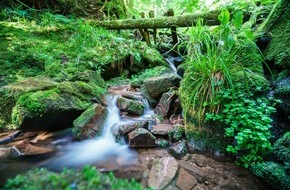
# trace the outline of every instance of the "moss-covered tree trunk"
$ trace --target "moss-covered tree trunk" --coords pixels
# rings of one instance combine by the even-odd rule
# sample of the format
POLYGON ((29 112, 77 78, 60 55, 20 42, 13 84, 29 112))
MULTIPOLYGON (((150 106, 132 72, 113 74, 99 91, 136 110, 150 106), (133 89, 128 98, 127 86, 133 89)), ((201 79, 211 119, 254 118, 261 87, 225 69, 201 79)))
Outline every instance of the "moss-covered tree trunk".
POLYGON ((16 6, 20 5, 25 8, 44 9, 49 9, 55 12, 63 14, 75 14, 78 16, 97 18, 105 19, 106 18, 111 18, 115 19, 126 18, 126 10, 125 5, 123 0, 4 0, 4 4, 8 6, 16 6))
POLYGON ((208 12, 189 15, 185 15, 170 17, 149 18, 145 19, 130 19, 124 20, 102 21, 92 21, 92 23, 105 28, 110 29, 132 29, 153 28, 170 28, 173 26, 184 27, 188 27, 195 26, 199 18, 203 18, 204 24, 212 26, 213 25, 217 25, 221 22, 218 20, 218 16, 220 12, 221 11, 211 11, 213 12, 208 12))

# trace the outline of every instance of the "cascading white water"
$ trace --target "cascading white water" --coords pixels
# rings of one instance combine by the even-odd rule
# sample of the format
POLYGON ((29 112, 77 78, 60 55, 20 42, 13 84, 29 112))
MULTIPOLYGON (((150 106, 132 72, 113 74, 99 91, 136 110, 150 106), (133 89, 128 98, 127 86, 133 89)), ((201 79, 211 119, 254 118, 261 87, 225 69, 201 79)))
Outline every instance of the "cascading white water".
POLYGON ((145 106, 145 111, 143 116, 139 118, 135 119, 121 118, 120 115, 119 110, 116 104, 118 96, 116 95, 106 95, 106 99, 108 114, 103 130, 103 132, 101 136, 97 138, 80 142, 76 142, 69 145, 63 155, 53 160, 48 164, 54 167, 65 166, 78 166, 86 164, 96 163, 104 161, 113 157, 119 160, 123 160, 121 164, 119 161, 118 165, 132 163, 132 160, 137 156, 127 145, 116 143, 113 136, 111 132, 111 127, 117 127, 121 125, 126 125, 131 124, 137 121, 148 120, 154 112, 149 107, 148 101, 144 100, 145 106))
POLYGON ((169 57, 165 59, 166 61, 169 65, 172 70, 174 75, 177 75, 177 70, 174 64, 174 59, 176 58, 172 57, 169 57))

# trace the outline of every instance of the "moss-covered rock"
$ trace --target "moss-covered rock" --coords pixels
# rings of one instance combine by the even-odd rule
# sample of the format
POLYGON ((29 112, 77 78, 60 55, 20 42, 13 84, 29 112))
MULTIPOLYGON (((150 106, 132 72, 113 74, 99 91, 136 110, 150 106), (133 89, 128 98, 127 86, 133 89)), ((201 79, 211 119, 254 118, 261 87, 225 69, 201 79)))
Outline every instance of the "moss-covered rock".
POLYGON ((4 188, 6 190, 24 190, 31 189, 29 190, 50 189, 56 189, 63 190, 67 189, 92 190, 96 189, 101 190, 106 190, 110 189, 114 190, 123 189, 129 189, 140 190, 145 189, 138 183, 133 180, 131 181, 116 178, 112 173, 107 174, 103 174, 97 171, 95 167, 86 166, 80 170, 70 169, 66 169, 59 173, 52 172, 47 170, 48 169, 40 168, 34 169, 24 174, 18 175, 14 178, 8 180, 4 188))
POLYGON ((101 76, 99 72, 91 70, 85 70, 87 71, 80 72, 75 75, 71 80, 72 81, 81 81, 95 85, 99 86, 100 87, 104 88, 106 87, 106 83, 101 76))
POLYGON ((15 106, 12 113, 12 122, 16 128, 19 128, 25 130, 39 131, 40 130, 47 130, 51 131, 58 130, 65 128, 71 127, 73 120, 79 116, 90 104, 90 103, 75 96, 71 94, 66 93, 62 93, 62 91, 56 88, 44 91, 39 91, 25 94, 19 97, 15 106))
POLYGON ((0 88, 0 108, 1 112, 0 116, 0 120, 2 120, 2 123, 0 123, 0 128, 2 128, 6 126, 4 125, 11 123, 11 116, 12 110, 16 103, 19 97, 24 94, 41 90, 45 90, 50 89, 55 87, 59 84, 58 83, 47 77, 40 76, 33 78, 27 78, 21 81, 4 86, 0 88))
POLYGON ((266 35, 270 35, 270 40, 269 44, 265 44, 263 48, 263 53, 266 60, 267 61, 274 63, 279 66, 289 71, 290 63, 290 49, 289 45, 290 39, 290 9, 289 0, 279 0, 266 20, 257 31, 258 32, 266 35))
POLYGON ((0 89, 0 97, 1 101, 0 105, 1 109, 1 127, 5 127, 7 125, 13 123, 10 127, 28 130, 54 130, 66 128, 72 126, 72 122, 91 104, 91 98, 95 98, 100 99, 105 90, 93 83, 88 83, 80 81, 58 83, 47 77, 37 77, 31 78, 5 86, 0 89))
POLYGON ((290 177, 285 171, 284 166, 277 163, 271 162, 264 162, 262 163, 258 163, 254 164, 251 166, 251 170, 254 174, 262 179, 270 185, 273 189, 282 190, 286 190, 290 188, 290 177))
POLYGON ((276 141, 273 147, 273 150, 275 154, 279 160, 285 162, 283 163, 289 167, 290 167, 290 132, 287 132, 280 138, 276 141))
POLYGON ((74 128, 73 129, 73 133, 75 137, 79 140, 85 140, 83 139, 93 138, 101 134, 102 131, 105 123, 108 112, 107 112, 106 108, 105 108, 98 104, 94 104, 84 111, 73 123, 74 128))
POLYGON ((134 87, 139 87, 143 85, 145 79, 152 77, 159 76, 167 73, 171 73, 172 72, 170 68, 163 66, 155 66, 157 67, 149 68, 137 74, 132 76, 132 80, 131 85, 134 87))
POLYGON ((145 107, 143 103, 141 101, 128 99, 123 97, 118 97, 117 101, 117 105, 118 107, 121 111, 125 111, 129 113, 130 114, 141 116, 144 112, 145 107))
POLYGON ((179 86, 180 78, 172 74, 166 74, 168 75, 164 75, 156 77, 149 78, 144 81, 144 84, 146 88, 149 93, 153 98, 157 98, 161 96, 163 93, 168 91, 173 87, 177 87, 179 86))

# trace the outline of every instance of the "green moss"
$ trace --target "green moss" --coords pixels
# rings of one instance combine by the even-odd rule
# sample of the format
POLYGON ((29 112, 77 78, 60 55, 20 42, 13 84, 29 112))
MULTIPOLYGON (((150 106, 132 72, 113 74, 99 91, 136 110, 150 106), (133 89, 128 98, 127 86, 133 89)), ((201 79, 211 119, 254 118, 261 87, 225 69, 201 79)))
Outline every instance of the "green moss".
POLYGON ((180 125, 176 125, 171 129, 169 130, 168 135, 168 136, 170 140, 179 141, 184 135, 185 131, 184 126, 180 125))
POLYGON ((282 161, 287 165, 290 166, 290 132, 287 132, 280 138, 276 141, 273 147, 273 150, 278 159, 282 161))
POLYGON ((95 167, 86 166, 80 170, 70 169, 66 169, 59 173, 55 173, 43 168, 35 169, 28 172, 26 174, 18 175, 14 178, 8 180, 4 188, 6 190, 24 190, 28 189, 32 190, 47 189, 61 189, 65 190, 72 189, 87 190, 91 190, 95 189, 102 190, 113 189, 111 190, 128 189, 140 190, 145 189, 140 184, 133 180, 118 179, 111 173, 107 174, 103 174, 97 171, 95 167))
POLYGON ((138 101, 125 98, 121 97, 119 99, 118 97, 117 103, 119 107, 124 108, 125 111, 127 111, 132 114, 139 115, 139 116, 143 114, 144 112, 145 107, 141 101, 138 101))
POLYGON ((86 101, 90 101, 91 99, 91 98, 95 97, 98 99, 100 99, 102 94, 104 94, 106 90, 92 83, 91 84, 84 82, 80 81, 76 81, 74 82, 63 82, 58 85, 58 89, 63 93, 65 93, 73 95, 81 99, 86 101))
POLYGON ((195 142, 196 146, 200 146, 199 148, 203 150, 204 151, 220 151, 225 152, 228 140, 224 137, 224 131, 219 126, 211 127, 209 126, 205 127, 199 126, 201 127, 196 127, 196 125, 188 124, 187 125, 186 136, 186 140, 189 141, 193 140, 195 142), (192 126, 187 126, 190 125, 192 126))
POLYGON ((290 14, 287 14, 287 11, 289 11, 289 2, 286 0, 279 0, 275 7, 274 7, 272 11, 265 22, 263 23, 257 31, 259 34, 263 34, 267 35, 271 34, 271 40, 269 44, 263 51, 266 60, 274 62, 281 67, 286 69, 289 70, 290 62, 290 48, 287 42, 289 42, 290 40, 290 36, 288 35, 290 32, 290 14), (287 43, 282 43, 285 42, 287 43))
MULTIPOLYGON (((7 20, 0 21, 0 63, 1 75, 6 77, 4 82, 0 80, 0 84, 5 83, 29 76, 35 76, 41 74, 45 74, 59 81, 70 80, 74 77, 74 80, 82 80, 83 76, 87 70, 97 70, 101 71, 106 66, 127 58, 131 55, 141 54, 146 49, 152 49, 149 53, 152 58, 143 58, 154 64, 161 64, 161 60, 162 56, 155 50, 149 47, 144 43, 138 43, 112 31, 108 32, 106 29, 92 27, 89 23, 82 19, 71 19, 61 15, 48 13, 32 14, 27 13, 27 17, 21 17, 15 16, 15 19, 7 18, 7 20), (150 54, 154 51, 154 55, 150 54)), ((99 77, 94 80, 99 86, 104 87, 104 83, 99 77)))
POLYGON ((166 73, 170 73, 171 71, 172 70, 167 67, 163 66, 159 66, 155 67, 146 69, 143 71, 137 74, 132 76, 132 85, 137 86, 141 86, 144 82, 145 79, 152 77, 159 76, 166 73))
POLYGON ((85 111, 75 120, 73 124, 75 127, 78 126, 83 126, 87 124, 95 115, 96 114, 95 109, 93 105, 92 105, 87 109, 85 110, 87 111, 85 111))
POLYGON ((270 185, 271 185, 272 188, 279 190, 285 190, 290 188, 290 177, 286 172, 283 166, 277 163, 271 162, 265 162, 261 163, 258 163, 254 164, 251 166, 251 170, 254 174, 262 179, 270 185))
MULTIPOLYGON (((0 118, 2 121, 0 128, 11 122, 11 114, 12 110, 15 105, 18 98, 22 95, 26 93, 33 92, 40 90, 44 90, 48 89, 53 88, 58 84, 51 79, 46 77, 40 76, 39 76, 35 78, 29 78, 22 80, 18 82, 7 85, 0 88, 0 107, 1 113, 0 118)), ((37 108, 37 105, 32 105, 29 107, 33 107, 36 106, 37 108)))
POLYGON ((25 94, 19 97, 17 101, 16 105, 13 109, 12 114, 12 123, 17 127, 21 127, 22 123, 24 122, 25 118, 31 118, 40 117, 48 111, 53 112, 69 110, 85 110, 90 104, 90 103, 70 94, 61 93, 60 89, 55 88, 50 90, 44 91, 39 91, 25 94))
POLYGON ((92 105, 83 112, 73 123, 74 128, 73 129, 73 133, 76 138, 80 140, 91 138, 98 136, 102 133, 103 129, 107 116, 108 113, 106 109, 100 105, 96 104, 92 105))

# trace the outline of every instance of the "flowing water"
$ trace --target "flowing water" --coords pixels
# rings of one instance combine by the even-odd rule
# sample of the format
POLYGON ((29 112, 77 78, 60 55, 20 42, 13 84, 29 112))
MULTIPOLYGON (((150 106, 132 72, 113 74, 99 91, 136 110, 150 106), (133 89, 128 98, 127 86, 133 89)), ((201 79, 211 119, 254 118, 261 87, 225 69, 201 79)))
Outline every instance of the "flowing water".
POLYGON ((111 128, 135 123, 137 121, 147 120, 152 117, 150 116, 154 112, 147 107, 145 113, 142 117, 134 119, 122 118, 120 116, 119 110, 116 104, 118 95, 107 95, 106 98, 108 112, 108 117, 105 123, 103 132, 101 136, 97 138, 80 142, 71 143, 70 145, 65 148, 63 155, 57 158, 50 161, 49 166, 61 168, 61 166, 65 166, 74 167, 86 164, 96 164, 110 158, 118 160, 118 164, 122 165, 130 163, 136 157, 136 153, 130 149, 127 145, 123 143, 119 143, 115 142, 114 138, 111 132, 111 128))
POLYGON ((172 70, 173 74, 176 75, 177 75, 177 69, 174 64, 174 62, 175 58, 173 57, 169 57, 164 59, 166 60, 166 61, 169 65, 172 70))
POLYGON ((45 167, 54 171, 59 171, 64 167, 80 167, 87 164, 91 164, 105 168, 110 168, 112 165, 123 166, 130 164, 134 164, 138 156, 136 152, 128 147, 125 143, 123 138, 121 143, 116 143, 111 132, 111 128, 131 124, 141 121, 150 121, 154 111, 150 109, 149 105, 146 99, 142 99, 145 106, 144 116, 136 118, 124 118, 120 116, 120 112, 116 104, 118 96, 110 94, 105 97, 106 99, 108 113, 108 117, 105 123, 101 136, 96 138, 79 142, 73 142, 72 139, 71 130, 66 130, 63 135, 50 142, 50 146, 54 146, 54 149, 58 149, 56 152, 42 155, 28 156, 20 156, 19 158, 0 163, 0 175, 1 173, 0 185, 4 183, 6 178, 12 177, 19 173, 25 172, 33 167, 45 167), (68 142, 63 146, 58 146, 63 141, 68 142))

